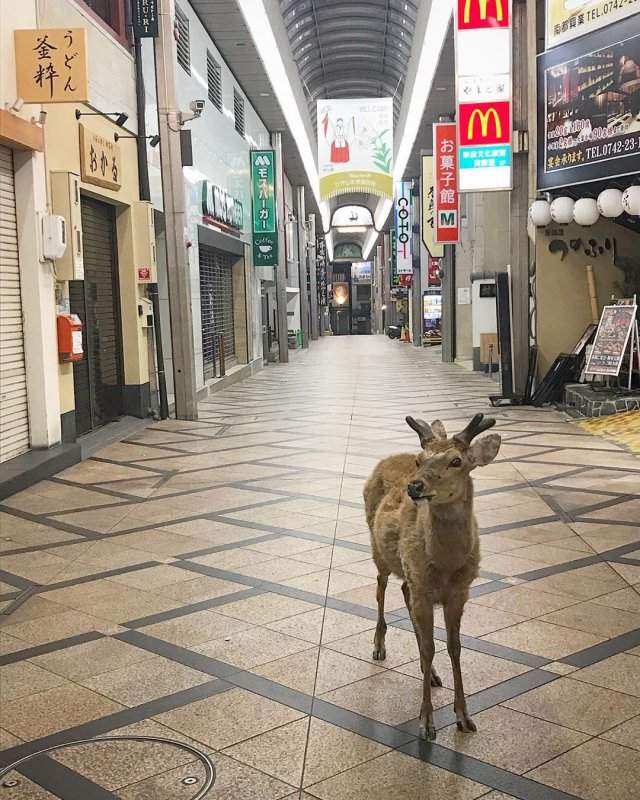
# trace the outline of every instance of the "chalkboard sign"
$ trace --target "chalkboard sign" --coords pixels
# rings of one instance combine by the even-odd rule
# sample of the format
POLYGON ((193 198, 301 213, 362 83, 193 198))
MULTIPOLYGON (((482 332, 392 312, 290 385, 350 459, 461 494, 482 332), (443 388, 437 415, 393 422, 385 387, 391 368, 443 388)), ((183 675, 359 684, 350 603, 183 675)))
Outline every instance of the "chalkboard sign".
POLYGON ((585 373, 598 375, 615 376, 619 375, 622 362, 628 345, 629 337, 633 328, 637 307, 633 305, 614 305, 604 307, 585 373))

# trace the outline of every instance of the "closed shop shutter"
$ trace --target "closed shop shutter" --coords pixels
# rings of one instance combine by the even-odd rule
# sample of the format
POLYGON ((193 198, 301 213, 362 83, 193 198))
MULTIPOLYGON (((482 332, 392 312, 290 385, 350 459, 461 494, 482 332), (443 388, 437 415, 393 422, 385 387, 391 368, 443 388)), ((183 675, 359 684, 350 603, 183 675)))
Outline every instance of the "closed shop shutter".
POLYGON ((4 462, 29 450, 29 427, 21 297, 13 163, 12 150, 0 145, 0 462, 4 462))
POLYGON ((223 337, 225 358, 227 366, 235 358, 235 344, 233 302, 233 280, 232 273, 234 256, 201 243, 199 247, 201 310, 204 375, 205 380, 216 377, 216 361, 219 365, 219 336, 223 337))

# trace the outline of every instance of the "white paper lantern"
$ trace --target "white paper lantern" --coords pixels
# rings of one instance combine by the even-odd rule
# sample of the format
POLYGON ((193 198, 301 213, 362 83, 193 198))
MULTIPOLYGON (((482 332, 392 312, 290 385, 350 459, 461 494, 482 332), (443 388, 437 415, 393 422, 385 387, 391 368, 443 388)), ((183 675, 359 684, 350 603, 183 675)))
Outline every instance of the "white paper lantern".
POLYGON ((541 227, 549 224, 552 220, 550 204, 547 200, 537 200, 532 203, 529 212, 530 218, 534 225, 541 227))
POLYGON ((624 209, 629 215, 640 216, 640 186, 635 185, 627 188, 623 194, 622 199, 622 204, 624 209))
POLYGON ((600 215, 596 200, 592 198, 580 198, 575 203, 573 213, 573 217, 576 223, 582 226, 593 226, 598 220, 600 215))
POLYGON ((623 212, 623 201, 622 203, 623 193, 618 189, 613 188, 602 191, 597 199, 597 205, 600 213, 603 217, 611 219, 619 217, 623 212))
POLYGON ((559 224, 568 224, 573 221, 573 212, 575 203, 573 199, 569 197, 563 196, 555 199, 550 206, 550 212, 553 221, 559 224))

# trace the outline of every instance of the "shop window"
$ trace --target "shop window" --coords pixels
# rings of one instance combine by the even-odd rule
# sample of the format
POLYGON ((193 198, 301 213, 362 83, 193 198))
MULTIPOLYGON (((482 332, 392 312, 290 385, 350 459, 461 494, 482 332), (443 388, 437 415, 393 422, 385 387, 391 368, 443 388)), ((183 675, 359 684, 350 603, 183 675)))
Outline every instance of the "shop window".
POLYGON ((241 136, 245 137, 245 110, 243 97, 234 89, 234 111, 235 129, 241 136))
POLYGON ((213 56, 210 51, 207 51, 207 71, 208 97, 212 104, 220 111, 222 111, 222 73, 220 65, 213 56))
POLYGON ((92 12, 92 16, 96 17, 106 27, 111 30, 122 43, 126 44, 126 34, 125 17, 124 0, 82 0, 83 4, 92 12))
POLYGON ((190 63, 190 28, 189 19, 177 4, 175 7, 175 24, 177 43, 177 62, 184 68, 187 73, 191 74, 190 63))

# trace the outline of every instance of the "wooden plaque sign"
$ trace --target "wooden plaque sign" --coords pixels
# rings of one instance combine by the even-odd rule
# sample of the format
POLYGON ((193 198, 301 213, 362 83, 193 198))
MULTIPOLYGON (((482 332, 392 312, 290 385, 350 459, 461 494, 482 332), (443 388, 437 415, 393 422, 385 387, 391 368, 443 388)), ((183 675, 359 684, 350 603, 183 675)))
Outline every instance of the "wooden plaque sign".
POLYGON ((88 98, 88 88, 86 30, 82 28, 60 28, 44 29, 20 29, 14 31, 15 45, 17 94, 27 103, 51 103, 86 102, 88 98))
POLYGON ((97 134, 80 123, 79 127, 80 137, 80 155, 81 177, 84 182, 94 184, 117 192, 122 186, 120 149, 113 139, 97 134))

